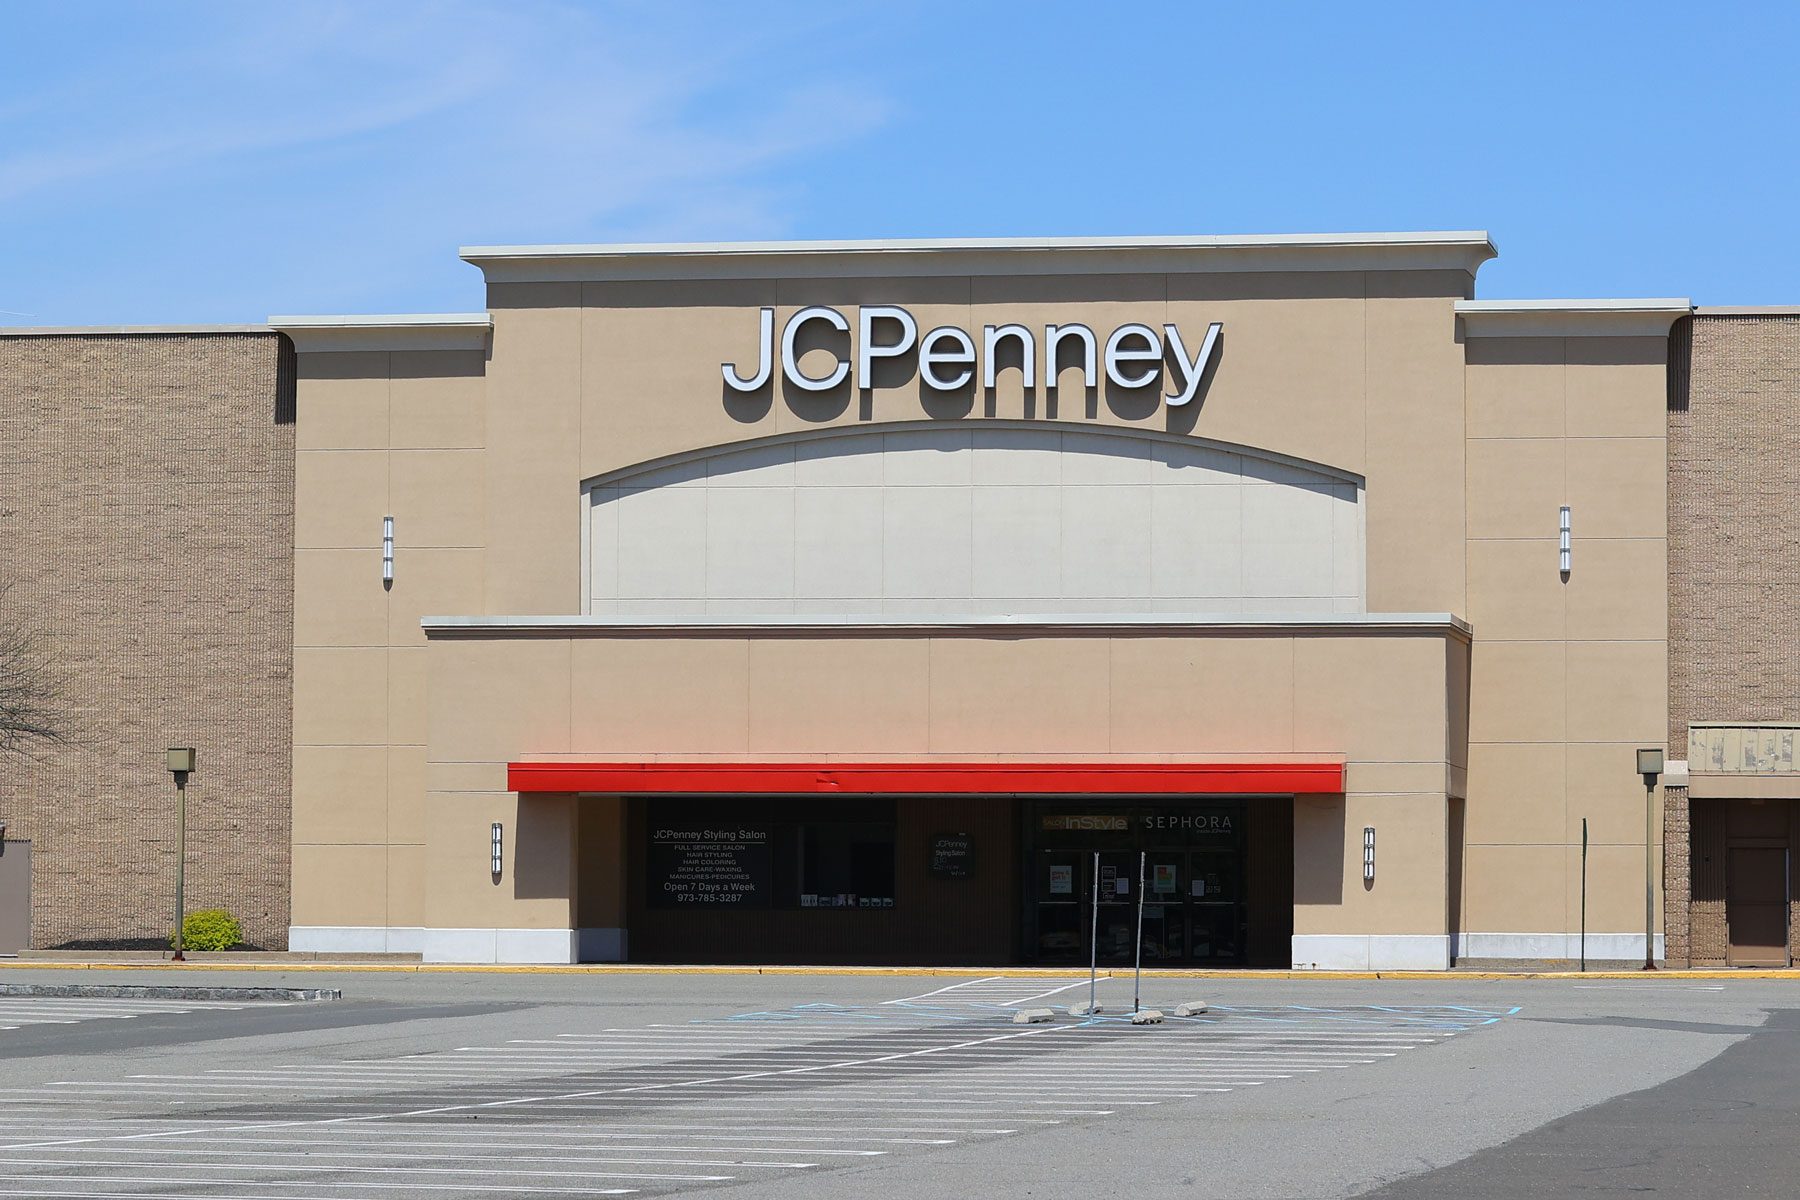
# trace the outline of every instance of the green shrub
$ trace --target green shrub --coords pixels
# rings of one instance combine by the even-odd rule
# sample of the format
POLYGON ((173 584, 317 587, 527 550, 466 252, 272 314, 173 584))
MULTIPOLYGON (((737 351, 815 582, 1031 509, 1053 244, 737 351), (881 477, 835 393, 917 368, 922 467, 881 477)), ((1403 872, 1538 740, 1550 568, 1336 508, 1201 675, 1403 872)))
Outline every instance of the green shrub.
POLYGON ((187 950, 204 951, 228 950, 242 942, 242 931, 238 922, 228 911, 221 909, 209 909, 187 913, 182 928, 183 948, 187 950))

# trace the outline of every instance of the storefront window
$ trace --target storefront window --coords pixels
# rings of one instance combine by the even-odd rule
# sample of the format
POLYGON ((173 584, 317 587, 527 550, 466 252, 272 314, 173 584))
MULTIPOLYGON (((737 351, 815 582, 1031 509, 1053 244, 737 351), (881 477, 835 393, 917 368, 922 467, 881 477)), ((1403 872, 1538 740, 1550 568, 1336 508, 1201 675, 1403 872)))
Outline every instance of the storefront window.
POLYGON ((803 907, 893 907, 895 872, 895 833, 893 823, 819 823, 799 825, 800 851, 799 905, 803 907))
POLYGON ((854 814, 847 814, 840 803, 795 799, 734 798, 646 805, 645 901, 649 907, 707 911, 738 911, 775 908, 890 909, 896 906, 896 825, 892 802, 868 801, 854 814))

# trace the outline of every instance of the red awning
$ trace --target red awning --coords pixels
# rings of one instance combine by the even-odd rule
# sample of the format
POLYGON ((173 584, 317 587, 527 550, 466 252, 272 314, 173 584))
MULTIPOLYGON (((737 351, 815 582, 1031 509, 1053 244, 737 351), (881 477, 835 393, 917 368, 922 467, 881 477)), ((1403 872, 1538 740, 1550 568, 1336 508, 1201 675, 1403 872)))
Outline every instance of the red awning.
POLYGON ((519 793, 690 794, 1028 794, 1032 795, 1141 794, 1281 795, 1342 793, 1344 785, 1344 764, 1332 762, 1189 763, 839 762, 801 763, 676 762, 509 762, 508 789, 519 793))

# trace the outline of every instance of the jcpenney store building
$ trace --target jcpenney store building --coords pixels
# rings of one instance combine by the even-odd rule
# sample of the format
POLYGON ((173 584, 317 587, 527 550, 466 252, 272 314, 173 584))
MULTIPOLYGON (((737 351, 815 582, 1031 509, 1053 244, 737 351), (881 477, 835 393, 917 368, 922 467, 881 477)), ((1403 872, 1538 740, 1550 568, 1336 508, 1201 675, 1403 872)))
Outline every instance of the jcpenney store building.
POLYGON ((172 913, 177 839, 165 747, 199 750, 188 794, 187 904, 232 909, 253 946, 464 961, 1085 962, 1095 892, 1101 960, 1128 961, 1139 899, 1149 963, 1439 968, 1454 960, 1574 960, 1614 961, 1655 953, 1670 964, 1788 964, 1800 937, 1790 852, 1800 841, 1800 390, 1800 309, 1692 309, 1685 300, 1476 301, 1484 233, 1215 238, 469 248, 487 281, 485 311, 447 316, 285 317, 260 326, 0 330, 0 624, 38 634, 77 735, 0 771, 0 948, 161 946, 172 913), (1666 767, 1646 791, 1636 751, 1662 749, 1666 767))
POLYGON ((1668 714, 1665 366, 1680 301, 1543 303, 1471 301, 1487 236, 1459 233, 1256 238, 467 248, 487 280, 487 311, 453 316, 273 318, 297 350, 291 947, 420 952, 433 961, 1085 962, 1088 900, 1099 882, 1101 960, 1127 960, 1145 851, 1148 962, 1434 968, 1460 956, 1564 957, 1578 875, 1579 816, 1591 816, 1589 955, 1626 958, 1643 951, 1644 791, 1631 752, 1662 743, 1668 714))

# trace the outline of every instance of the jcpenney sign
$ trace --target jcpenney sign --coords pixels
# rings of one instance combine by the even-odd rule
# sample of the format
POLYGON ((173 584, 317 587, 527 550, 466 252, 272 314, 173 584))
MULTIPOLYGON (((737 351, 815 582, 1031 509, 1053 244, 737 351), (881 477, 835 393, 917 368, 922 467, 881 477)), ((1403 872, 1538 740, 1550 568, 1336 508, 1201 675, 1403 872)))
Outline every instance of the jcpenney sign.
MULTIPOLYGON (((1039 353, 1035 331, 1021 324, 983 325, 979 357, 973 335, 957 326, 938 326, 920 336, 915 318, 903 307, 867 304, 860 308, 857 335, 825 374, 809 375, 802 371, 796 344, 809 325, 849 335, 851 323, 838 310, 818 305, 801 309, 789 317, 779 336, 780 369, 788 383, 801 390, 823 392, 842 386, 854 363, 858 389, 871 388, 875 362, 916 353, 919 375, 927 387, 943 391, 959 390, 974 380, 979 365, 983 387, 995 387, 999 352, 1009 341, 1016 342, 1024 387, 1036 386, 1039 353)), ((1176 326, 1164 323, 1160 332, 1147 324, 1125 323, 1112 330, 1102 345, 1091 327, 1078 323, 1045 325, 1041 359, 1047 386, 1055 388, 1062 345, 1077 343, 1085 387, 1096 388, 1101 363, 1110 382, 1123 389, 1141 389, 1157 383, 1164 361, 1170 365, 1167 405, 1178 408, 1194 400, 1215 352, 1223 324, 1214 321, 1190 355, 1176 326)), ((754 373, 744 374, 735 363, 721 364, 724 383, 737 392, 755 392, 769 384, 776 365, 775 309, 760 309, 759 356, 754 373)))

